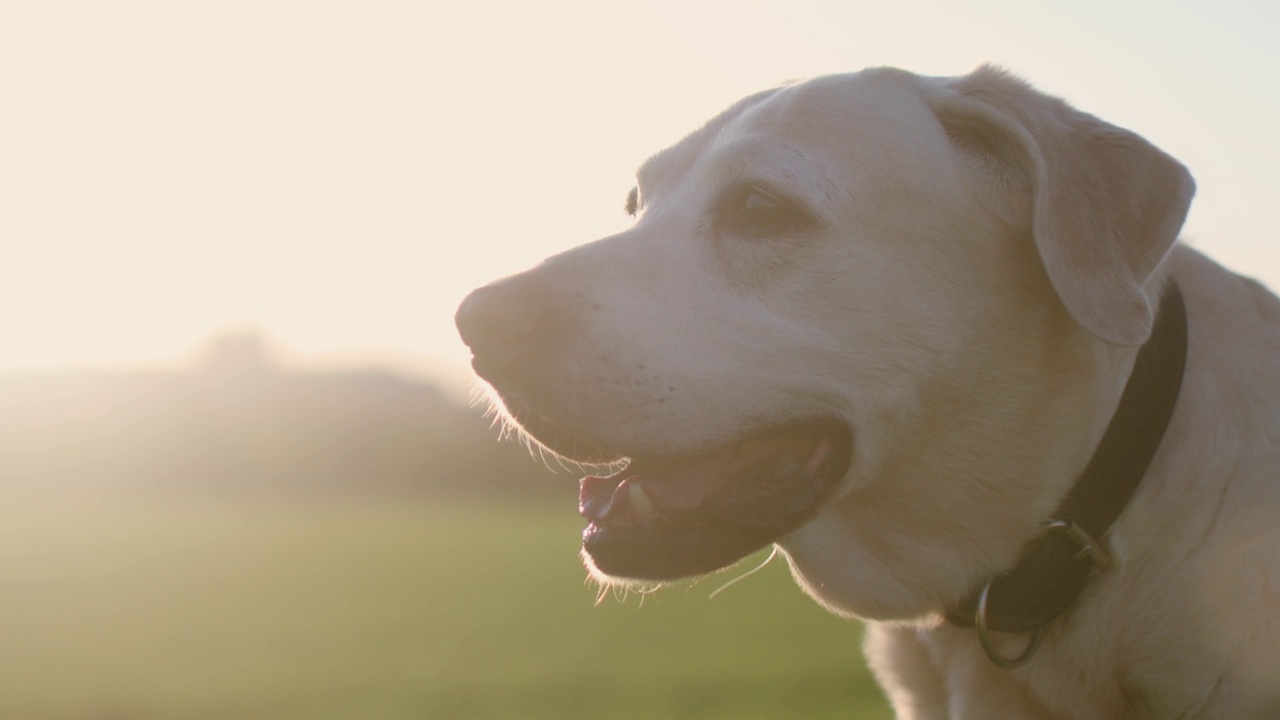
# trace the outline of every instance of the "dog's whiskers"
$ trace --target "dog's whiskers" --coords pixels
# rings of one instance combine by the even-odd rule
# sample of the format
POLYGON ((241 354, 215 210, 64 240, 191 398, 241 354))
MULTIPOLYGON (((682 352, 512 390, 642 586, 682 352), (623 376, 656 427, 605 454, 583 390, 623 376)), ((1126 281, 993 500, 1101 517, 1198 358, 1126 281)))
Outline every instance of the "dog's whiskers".
POLYGON ((483 403, 488 403, 489 406, 485 413, 486 416, 496 411, 490 395, 491 391, 488 385, 478 379, 474 379, 469 394, 469 407, 476 407, 483 403))
POLYGON ((713 599, 723 591, 761 570, 773 560, 778 555, 778 547, 774 545, 769 555, 758 565, 754 568, 730 580, 711 593, 708 599, 713 599))
POLYGON ((585 462, 571 459, 575 456, 602 455, 601 449, 562 428, 556 420, 518 398, 501 398, 490 387, 479 384, 473 390, 473 405, 485 400, 489 403, 484 415, 492 418, 490 428, 498 428, 498 440, 505 441, 515 438, 525 446, 531 456, 552 472, 562 471, 581 474, 605 474, 614 472, 625 466, 625 460, 606 462, 585 462), (537 439, 523 427, 516 417, 521 417, 546 429, 550 442, 545 443, 537 439))

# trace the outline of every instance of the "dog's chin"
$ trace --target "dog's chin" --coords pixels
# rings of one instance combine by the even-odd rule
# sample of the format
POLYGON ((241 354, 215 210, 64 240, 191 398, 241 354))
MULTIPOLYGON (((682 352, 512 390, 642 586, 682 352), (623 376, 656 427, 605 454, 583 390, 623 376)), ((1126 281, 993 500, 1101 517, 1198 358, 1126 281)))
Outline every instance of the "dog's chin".
POLYGON ((583 478, 578 511, 590 521, 582 535, 584 560, 598 580, 662 581, 698 576, 724 568, 786 536, 811 520, 832 496, 851 465, 853 437, 848 425, 836 419, 805 419, 781 425, 702 452, 668 456, 633 456, 623 470, 606 477, 583 478))

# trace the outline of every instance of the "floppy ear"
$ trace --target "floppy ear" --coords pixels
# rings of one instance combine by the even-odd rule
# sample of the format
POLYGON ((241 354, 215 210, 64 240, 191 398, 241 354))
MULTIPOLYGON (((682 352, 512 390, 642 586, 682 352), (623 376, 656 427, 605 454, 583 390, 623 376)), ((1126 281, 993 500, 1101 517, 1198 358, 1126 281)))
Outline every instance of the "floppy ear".
MULTIPOLYGON (((1031 228, 1041 260, 1054 288, 1073 318, 1100 339, 1118 345, 1139 345, 1147 340, 1153 321, 1151 303, 1143 287, 1173 245, 1186 216, 1196 186, 1186 168, 1142 138, 1075 109, 988 65, 971 74, 935 86, 928 100, 954 142, 967 155, 982 154, 979 165, 1004 177, 996 177, 998 192, 1030 192, 1031 228)), ((1005 207, 1027 206, 1024 201, 1005 199, 1005 207)))

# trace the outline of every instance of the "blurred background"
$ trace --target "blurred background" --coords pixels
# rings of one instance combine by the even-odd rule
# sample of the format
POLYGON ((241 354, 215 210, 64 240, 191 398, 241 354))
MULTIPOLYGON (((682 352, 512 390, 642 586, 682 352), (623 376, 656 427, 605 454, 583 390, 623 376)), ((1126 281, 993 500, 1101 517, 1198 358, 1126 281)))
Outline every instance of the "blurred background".
POLYGON ((1186 238, 1233 268, 1280 286, 1280 249, 1271 231, 1280 162, 1280 5, 1248 2, 859 2, 347 2, 52 2, 0 4, 0 718, 125 720, 163 718, 889 718, 859 656, 860 627, 828 615, 801 595, 777 560, 714 598, 711 593, 766 559, 646 596, 598 597, 577 560, 576 476, 502 442, 472 397, 466 353, 452 329, 452 310, 469 289, 626 225, 622 204, 637 164, 743 95, 790 78, 885 64, 948 76, 994 61, 1101 117, 1138 131, 1187 164, 1200 182, 1186 238))

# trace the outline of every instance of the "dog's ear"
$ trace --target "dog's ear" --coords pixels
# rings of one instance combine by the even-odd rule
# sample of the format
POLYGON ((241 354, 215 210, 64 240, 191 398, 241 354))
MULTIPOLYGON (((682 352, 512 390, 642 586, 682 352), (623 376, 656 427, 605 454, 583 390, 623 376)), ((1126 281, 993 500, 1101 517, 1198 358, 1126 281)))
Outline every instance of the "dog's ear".
POLYGON ((932 86, 927 99, 958 149, 994 175, 998 194, 1029 193, 1031 202, 1003 199, 1004 208, 1030 208, 1030 226, 1042 263, 1055 290, 1072 316, 1099 339, 1118 345, 1143 344, 1152 329, 1153 313, 1143 286, 1172 247, 1184 221, 1196 187, 1185 167, 1140 137, 1071 108, 1066 102, 1039 93, 1023 82, 987 65, 971 74, 932 86))

